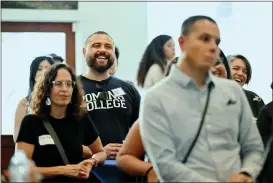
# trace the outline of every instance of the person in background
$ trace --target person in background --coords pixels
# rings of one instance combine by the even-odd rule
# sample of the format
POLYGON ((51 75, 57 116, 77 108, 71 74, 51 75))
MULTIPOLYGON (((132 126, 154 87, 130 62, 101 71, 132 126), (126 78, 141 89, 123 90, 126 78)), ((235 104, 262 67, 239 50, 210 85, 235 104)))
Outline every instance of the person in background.
POLYGON ((141 59, 137 73, 137 85, 143 88, 149 88, 165 77, 165 71, 167 67, 168 62, 174 59, 175 55, 175 45, 174 41, 171 36, 167 35, 160 35, 156 37, 155 37, 147 47, 141 59))
MULTIPOLYGON (((273 139, 272 141, 273 135, 273 100, 266 105, 262 107, 258 117, 257 120, 257 124, 258 128, 263 140, 264 146, 268 148, 268 153, 265 157, 264 165, 258 179, 260 183, 267 182, 273 182, 273 176, 272 172, 273 168, 273 139)), ((273 83, 272 81, 271 88, 273 91, 273 83)))
POLYGON ((116 72, 118 67, 118 61, 120 52, 119 51, 118 47, 115 46, 115 60, 113 64, 109 70, 109 74, 111 75, 115 75, 116 72))
POLYGON ((133 85, 109 74, 109 70, 115 61, 114 47, 115 48, 113 39, 109 35, 109 34, 103 31, 99 31, 94 33, 87 38, 83 52, 87 64, 89 68, 88 72, 79 76, 79 78, 83 84, 84 92, 85 92, 84 99, 88 105, 86 107, 89 114, 92 118, 96 128, 97 128, 104 147, 107 153, 108 159, 115 159, 129 130, 129 129, 138 117, 140 100, 140 95, 133 85))
MULTIPOLYGON (((252 75, 252 70, 251 65, 247 58, 245 56, 241 55, 231 55, 227 57, 231 67, 232 78, 242 87, 250 82, 252 75)), ((254 117, 257 118, 262 107, 265 105, 264 102, 260 96, 253 92, 245 89, 243 89, 246 95, 252 111, 254 117)))
POLYGON ((36 57, 32 62, 30 66, 29 86, 29 89, 27 95, 27 96, 20 100, 20 101, 17 106, 15 116, 14 124, 14 128, 13 137, 15 143, 17 138, 21 122, 25 115, 28 114, 28 110, 30 101, 30 95, 33 90, 34 86, 38 79, 42 74, 43 72, 49 68, 50 68, 50 66, 54 64, 54 62, 50 57, 42 56, 38 56, 40 57, 36 57))
POLYGON ((140 132, 143 144, 160 182, 254 182, 261 168, 261 163, 262 155, 264 150, 261 138, 256 125, 253 119, 252 114, 245 95, 239 85, 231 80, 221 78, 212 76, 210 70, 219 55, 220 32, 217 23, 212 18, 200 15, 196 15, 188 18, 183 22, 180 36, 178 40, 183 56, 169 76, 165 78, 146 93, 141 103, 139 118, 140 124, 140 132))
POLYGON ((106 153, 103 148, 97 131, 92 122, 84 116, 86 112, 82 89, 72 69, 64 64, 57 64, 46 71, 44 76, 39 78, 31 95, 30 114, 26 115, 23 119, 16 143, 16 148, 24 151, 29 159, 33 160, 36 165, 36 170, 44 177, 43 182, 90 182, 89 175, 92 168, 103 162, 106 158, 106 153), (56 147, 54 138, 45 126, 45 122, 51 125, 59 139, 67 158, 68 162, 65 162, 61 157, 60 153, 56 147), (82 157, 83 151, 82 144, 89 147, 93 153, 92 157, 88 159, 82 157))
POLYGON ((217 59, 216 63, 212 66, 211 70, 212 74, 218 77, 229 79, 232 79, 231 74, 230 67, 226 57, 223 51, 219 48, 220 49, 220 53, 218 58, 217 59))
POLYGON ((54 60, 55 64, 59 64, 63 63, 64 59, 60 56, 56 55, 55 53, 51 53, 51 54, 46 55, 50 57, 54 60))

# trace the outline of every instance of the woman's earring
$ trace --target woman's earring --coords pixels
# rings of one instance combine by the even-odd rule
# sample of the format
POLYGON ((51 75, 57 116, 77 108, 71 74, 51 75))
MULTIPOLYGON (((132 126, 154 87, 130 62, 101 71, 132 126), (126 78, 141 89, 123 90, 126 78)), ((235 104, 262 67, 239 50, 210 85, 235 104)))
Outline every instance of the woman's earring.
POLYGON ((51 105, 51 101, 49 97, 47 97, 46 102, 47 107, 48 106, 51 105))

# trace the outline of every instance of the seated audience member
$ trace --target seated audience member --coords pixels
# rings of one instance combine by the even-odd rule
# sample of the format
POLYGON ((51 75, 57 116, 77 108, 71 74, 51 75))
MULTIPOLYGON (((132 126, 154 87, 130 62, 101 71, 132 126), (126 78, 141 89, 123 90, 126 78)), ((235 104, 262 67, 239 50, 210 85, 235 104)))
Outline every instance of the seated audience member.
MULTIPOLYGON (((251 65, 247 58, 242 55, 231 55, 233 56, 228 56, 228 59, 230 63, 231 67, 231 71, 233 79, 242 87, 250 82, 252 75, 252 70, 251 65)), ((251 91, 244 89, 243 89, 246 95, 252 111, 254 117, 257 118, 260 111, 263 106, 265 105, 264 102, 261 97, 260 97, 255 93, 251 91)))
POLYGON ((106 154, 103 148, 97 131, 92 122, 83 116, 86 111, 83 99, 83 93, 74 73, 71 68, 63 64, 57 64, 47 70, 44 76, 39 78, 31 95, 30 114, 26 115, 22 121, 16 144, 16 149, 24 150, 28 158, 33 160, 36 165, 36 169, 44 178, 43 182, 90 182, 89 175, 92 168, 103 162, 106 158, 106 154), (82 144, 87 146, 93 151, 93 155, 89 160, 82 157, 83 151, 82 144), (55 132, 63 148, 64 153, 63 157, 56 146, 57 142, 50 129, 55 132))
POLYGON ((144 53, 140 62, 137 74, 137 85, 143 88, 149 88, 165 77, 165 73, 167 68, 167 64, 175 57, 175 45, 174 41, 171 36, 167 35, 160 35, 156 37, 155 37, 147 47, 144 53))
POLYGON ((60 56, 59 56, 54 53, 50 53, 52 54, 47 55, 53 59, 55 64, 59 64, 63 63, 64 59, 60 56))
MULTIPOLYGON (((257 119, 257 125, 259 130, 262 137, 263 142, 265 147, 269 148, 267 156, 265 158, 265 162, 263 168, 261 172, 258 180, 262 183, 265 182, 273 182, 273 176, 272 172, 273 168, 273 140, 272 142, 273 134, 273 101, 271 101, 271 102, 264 106, 262 108, 257 119)), ((272 81, 271 87, 273 90, 273 83, 272 81)))
POLYGON ((13 138, 15 143, 17 138, 17 137, 21 122, 23 118, 28 112, 30 100, 30 95, 33 90, 35 84, 38 79, 42 74, 45 70, 47 70, 50 66, 54 64, 54 62, 50 57, 42 56, 38 56, 40 57, 36 57, 32 62, 30 66, 29 86, 28 95, 25 97, 18 103, 15 115, 14 127, 13 138))
POLYGON ((261 168, 261 163, 262 155, 264 150, 261 138, 254 120, 245 95, 239 85, 233 81, 212 76, 210 70, 218 56, 218 45, 220 42, 220 32, 216 22, 211 18, 206 16, 199 15, 190 17, 183 22, 180 36, 178 40, 181 50, 185 56, 178 63, 175 69, 163 80, 148 91, 145 95, 141 103, 139 119, 140 133, 145 150, 160 182, 254 182, 261 168))

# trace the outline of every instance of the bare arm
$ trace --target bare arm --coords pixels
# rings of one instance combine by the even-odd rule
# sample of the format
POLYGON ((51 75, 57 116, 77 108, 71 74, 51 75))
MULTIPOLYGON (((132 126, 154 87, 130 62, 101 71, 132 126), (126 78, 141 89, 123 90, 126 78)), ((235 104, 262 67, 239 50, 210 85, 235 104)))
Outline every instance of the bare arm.
POLYGON ((84 145, 82 145, 83 151, 83 158, 87 159, 92 157, 92 152, 89 147, 88 147, 84 145))
POLYGON ((107 157, 106 152, 103 147, 101 141, 99 137, 98 137, 93 143, 89 145, 89 147, 93 153, 93 154, 92 158, 96 160, 96 163, 99 164, 103 163, 107 157))
POLYGON ((22 120, 26 114, 27 106, 27 101, 25 98, 23 99, 19 102, 17 106, 15 115, 14 128, 13 136, 14 142, 16 142, 20 127, 22 120))
MULTIPOLYGON (((66 170, 65 166, 58 166, 54 167, 36 167, 35 170, 41 174, 44 178, 49 178, 61 175, 65 175, 66 170)), ((26 154, 26 156, 30 159, 32 159, 33 152, 34 150, 34 146, 33 144, 29 144, 24 142, 20 142, 16 143, 16 150, 21 149, 19 150, 23 150, 26 154)))
POLYGON ((127 173, 134 176, 143 176, 145 175, 147 170, 152 166, 150 162, 145 162, 140 159, 144 156, 145 152, 144 149, 140 135, 139 127, 139 123, 138 121, 133 124, 133 125, 130 130, 120 151, 116 159, 117 166, 127 173))

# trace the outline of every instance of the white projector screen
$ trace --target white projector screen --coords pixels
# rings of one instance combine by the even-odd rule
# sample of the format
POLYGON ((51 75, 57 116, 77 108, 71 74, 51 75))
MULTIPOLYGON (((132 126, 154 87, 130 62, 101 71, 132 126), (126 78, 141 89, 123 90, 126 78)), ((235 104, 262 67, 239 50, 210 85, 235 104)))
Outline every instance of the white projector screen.
POLYGON ((257 93, 263 99, 265 103, 272 101, 272 93, 270 86, 272 79, 272 2, 149 2, 147 6, 147 15, 148 43, 155 37, 160 34, 167 34, 173 37, 176 42, 176 52, 179 57, 180 51, 177 40, 180 34, 181 25, 184 20, 190 16, 197 15, 206 15, 215 19, 220 28, 221 40, 220 46, 226 55, 233 54, 241 54, 248 58, 252 66, 253 73, 251 82, 245 88, 257 93))

